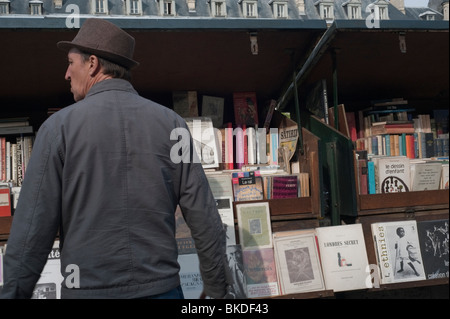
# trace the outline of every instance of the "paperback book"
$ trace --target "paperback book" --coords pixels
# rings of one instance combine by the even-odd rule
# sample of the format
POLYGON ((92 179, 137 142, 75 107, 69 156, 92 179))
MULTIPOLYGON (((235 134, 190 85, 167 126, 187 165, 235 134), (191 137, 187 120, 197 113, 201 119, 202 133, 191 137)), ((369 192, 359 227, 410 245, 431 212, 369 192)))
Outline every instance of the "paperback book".
POLYGON ((272 232, 270 218, 269 204, 266 202, 261 202, 257 203, 252 203, 238 204, 236 205, 238 224, 240 243, 242 246, 243 250, 252 249, 272 248, 272 232))
POLYGON ((185 299, 199 299, 203 290, 203 283, 200 271, 199 265, 198 254, 184 254, 178 256, 178 262, 180 266, 180 271, 179 273, 181 286, 185 299))
POLYGON ((326 289, 336 291, 334 292, 363 289, 367 289, 368 266, 369 266, 364 237, 361 224, 350 224, 337 226, 321 227, 316 228, 323 273, 326 289))
POLYGON ((232 183, 234 198, 235 201, 243 201, 260 200, 264 199, 263 179, 262 178, 259 171, 248 171, 244 172, 232 172, 232 183))
POLYGON ((437 190, 440 188, 440 183, 442 168, 442 163, 438 162, 425 162, 423 163, 418 163, 411 165, 411 175, 412 191, 437 190))
POLYGON ((406 192, 410 191, 411 186, 410 167, 410 159, 404 156, 397 156, 395 157, 379 157, 375 163, 378 174, 378 181, 379 193, 383 193, 406 192))
POLYGON ((322 273, 319 254, 316 239, 315 229, 305 230, 278 232, 273 233, 273 240, 275 257, 277 270, 280 286, 280 293, 284 295, 312 291, 325 290, 325 285, 322 273))
POLYGON ((61 284, 63 280, 63 276, 61 274, 60 253, 59 246, 59 241, 55 241, 52 249, 49 255, 46 263, 41 273, 40 277, 35 286, 32 295, 31 299, 61 299, 61 284))
POLYGON ((224 299, 247 299, 247 281, 246 279, 244 263, 242 251, 242 247, 239 245, 229 245, 226 252, 227 256, 227 261, 228 269, 230 276, 229 289, 224 299))
POLYGON ((426 279, 432 279, 449 278, 449 243, 448 239, 449 233, 449 219, 444 219, 442 220, 436 220, 418 221, 417 223, 419 239, 426 279))
POLYGON ((417 224, 416 220, 406 220, 402 221, 375 223, 371 225, 380 274, 380 279, 382 284, 387 284, 420 280, 424 280, 425 276, 418 235, 417 224))
POLYGON ((265 249, 247 250, 243 250, 243 258, 244 262, 247 286, 247 292, 248 298, 257 298, 275 296, 279 295, 279 288, 277 279, 276 266, 274 256, 273 248, 263 248, 265 249))

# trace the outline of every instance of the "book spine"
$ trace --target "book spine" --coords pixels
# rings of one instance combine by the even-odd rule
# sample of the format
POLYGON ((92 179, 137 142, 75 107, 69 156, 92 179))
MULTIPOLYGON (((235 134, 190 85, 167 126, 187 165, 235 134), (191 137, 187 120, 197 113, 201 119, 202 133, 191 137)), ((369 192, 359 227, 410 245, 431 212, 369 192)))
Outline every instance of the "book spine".
POLYGON ((244 136, 242 127, 238 126, 235 131, 236 131, 236 167, 237 169, 241 169, 244 164, 244 136))
POLYGON ((368 161, 367 164, 367 169, 368 187, 368 193, 371 194, 376 194, 376 188, 375 171, 375 167, 374 162, 370 161, 368 161))

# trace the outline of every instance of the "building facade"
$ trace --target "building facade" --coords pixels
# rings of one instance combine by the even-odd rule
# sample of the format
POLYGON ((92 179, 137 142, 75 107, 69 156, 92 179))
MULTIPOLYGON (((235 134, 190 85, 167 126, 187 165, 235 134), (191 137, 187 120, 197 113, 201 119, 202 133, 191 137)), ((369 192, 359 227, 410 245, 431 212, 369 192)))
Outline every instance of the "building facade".
POLYGON ((448 0, 430 0, 429 7, 419 8, 411 8, 405 7, 404 0, 264 0, 24 0, 0 0, 0 18, 24 16, 32 18, 59 16, 78 14, 82 16, 104 16, 110 18, 118 18, 123 17, 139 19, 148 19, 165 17, 170 18, 198 18, 221 19, 284 19, 313 20, 322 19, 330 23, 336 20, 357 20, 366 19, 374 16, 382 20, 444 20, 446 11, 448 21, 448 0))

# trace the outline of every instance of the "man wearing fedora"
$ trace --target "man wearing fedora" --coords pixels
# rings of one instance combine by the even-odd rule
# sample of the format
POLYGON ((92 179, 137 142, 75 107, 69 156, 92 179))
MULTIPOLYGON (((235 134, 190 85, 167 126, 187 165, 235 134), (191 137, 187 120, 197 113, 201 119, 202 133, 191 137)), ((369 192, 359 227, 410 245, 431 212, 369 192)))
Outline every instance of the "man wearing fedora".
POLYGON ((205 295, 221 299, 226 293, 225 233, 213 196, 201 165, 198 161, 172 162, 169 152, 178 141, 170 139, 172 131, 179 128, 189 131, 185 121, 170 109, 139 96, 129 82, 130 70, 139 64, 133 60, 135 39, 121 29, 103 19, 92 18, 86 20, 73 40, 58 42, 57 47, 68 52, 68 66, 65 78, 70 81, 71 91, 76 102, 49 117, 39 129, 23 183, 19 200, 14 216, 4 260, 4 277, 3 298, 30 298, 51 250, 56 235, 59 235, 62 282, 61 298, 183 298, 180 283, 174 212, 179 204, 190 228, 198 254, 205 295))

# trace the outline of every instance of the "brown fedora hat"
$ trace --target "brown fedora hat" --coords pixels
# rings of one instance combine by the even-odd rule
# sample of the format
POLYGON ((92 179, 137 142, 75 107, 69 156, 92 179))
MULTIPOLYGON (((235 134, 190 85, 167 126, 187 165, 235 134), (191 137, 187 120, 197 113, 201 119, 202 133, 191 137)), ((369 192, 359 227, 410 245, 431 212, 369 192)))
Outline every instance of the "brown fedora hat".
POLYGON ((135 39, 127 33, 112 23, 102 19, 96 18, 88 18, 83 24, 76 36, 72 41, 61 41, 57 43, 57 48, 68 51, 72 48, 76 48, 83 52, 92 54, 123 66, 130 69, 140 64, 133 60, 133 56, 135 43, 135 39))

